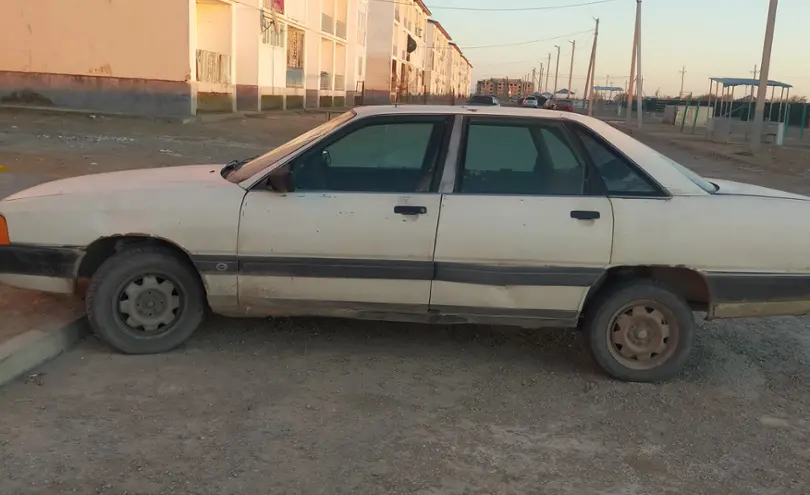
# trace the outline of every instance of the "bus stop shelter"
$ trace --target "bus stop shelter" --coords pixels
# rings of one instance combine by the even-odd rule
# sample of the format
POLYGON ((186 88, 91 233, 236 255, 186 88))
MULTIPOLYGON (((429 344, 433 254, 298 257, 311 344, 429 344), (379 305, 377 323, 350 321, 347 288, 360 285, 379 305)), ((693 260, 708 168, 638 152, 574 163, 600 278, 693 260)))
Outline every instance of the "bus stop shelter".
MULTIPOLYGON (((712 104, 712 90, 715 89, 720 96, 714 102, 716 107, 718 99, 720 102, 720 117, 725 116, 730 119, 731 117, 735 88, 740 86, 745 87, 759 87, 760 79, 721 77, 710 77, 709 102, 709 108, 715 108, 712 104)), ((775 95, 775 88, 781 88, 779 111, 780 119, 782 112, 782 107, 785 101, 790 95, 790 90, 793 86, 787 83, 776 81, 768 80, 767 86, 772 88, 771 101, 771 105, 768 117, 768 121, 772 121, 772 111, 774 107, 773 103, 775 95), (787 95, 784 94, 787 89, 787 95)), ((753 100, 753 96, 749 102, 749 116, 753 100)), ((713 117, 715 112, 711 112, 713 117)))

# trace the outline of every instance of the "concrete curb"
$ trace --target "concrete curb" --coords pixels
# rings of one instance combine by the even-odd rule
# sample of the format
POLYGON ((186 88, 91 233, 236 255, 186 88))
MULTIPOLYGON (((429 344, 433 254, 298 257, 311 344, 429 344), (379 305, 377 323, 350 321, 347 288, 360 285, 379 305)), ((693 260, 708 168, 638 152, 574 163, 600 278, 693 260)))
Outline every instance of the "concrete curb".
POLYGON ((55 330, 36 329, 26 332, 0 344, 0 386, 7 384, 27 372, 47 362, 70 349, 79 341, 90 333, 90 329, 85 317, 81 317, 69 324, 55 330))

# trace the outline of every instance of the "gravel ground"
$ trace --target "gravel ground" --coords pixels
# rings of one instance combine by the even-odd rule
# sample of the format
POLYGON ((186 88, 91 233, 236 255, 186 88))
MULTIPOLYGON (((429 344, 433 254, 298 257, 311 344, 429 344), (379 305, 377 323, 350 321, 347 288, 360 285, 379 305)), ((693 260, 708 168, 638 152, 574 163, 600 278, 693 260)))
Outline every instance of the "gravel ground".
POLYGON ((529 332, 477 327, 439 327, 325 320, 237 321, 215 318, 182 350, 158 356, 121 356, 93 340, 44 367, 36 379, 14 383, 1 390, 0 444, 4 494, 98 493, 103 494, 385 493, 450 494, 766 494, 807 493, 810 488, 810 410, 807 320, 794 318, 704 324, 686 374, 664 385, 627 384, 609 380, 595 369, 577 332, 529 332))
MULTIPOLYGON (((688 367, 679 379, 660 385, 625 384, 607 379, 594 366, 577 331, 528 332, 488 327, 448 327, 317 319, 241 321, 215 317, 181 350, 158 356, 122 356, 91 339, 29 377, 0 389, 0 472, 3 494, 327 494, 699 494, 810 494, 810 319, 793 317, 702 323, 688 367)), ((15 160, 19 174, 60 176, 99 156, 117 156, 117 162, 133 166, 158 155, 156 138, 140 128, 110 135, 143 137, 112 152, 101 146, 65 152, 64 143, 38 152, 34 144, 0 149, 0 157, 15 160), (51 155, 62 157, 62 169, 48 166, 51 155)), ((759 173, 732 161, 700 156, 654 140, 649 142, 688 167, 723 178, 746 180, 749 173, 766 177, 758 183, 774 185, 788 179, 777 172, 759 173)), ((270 128, 238 134, 240 123, 222 124, 221 140, 257 147, 270 128)), ((215 144, 199 152, 190 144, 178 161, 195 161, 210 149, 223 154, 239 147, 215 144)), ((164 130, 191 144, 199 131, 177 127, 164 130)), ((790 190, 807 192, 800 182, 790 190)), ((282 131, 265 139, 281 139, 282 131)))

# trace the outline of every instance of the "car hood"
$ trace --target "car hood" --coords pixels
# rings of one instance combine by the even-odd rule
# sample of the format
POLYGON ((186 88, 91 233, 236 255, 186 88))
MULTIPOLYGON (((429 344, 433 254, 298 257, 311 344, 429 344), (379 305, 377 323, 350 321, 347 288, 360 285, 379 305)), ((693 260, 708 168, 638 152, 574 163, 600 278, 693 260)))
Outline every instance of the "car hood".
POLYGON ((715 179, 707 179, 719 188, 714 194, 723 195, 750 196, 810 201, 810 197, 755 185, 731 181, 715 179))
POLYGON ((173 188, 177 186, 195 186, 210 187, 230 185, 236 186, 223 179, 220 173, 223 165, 193 165, 185 166, 145 169, 87 175, 44 183, 22 191, 7 197, 3 201, 12 201, 22 199, 51 196, 102 193, 148 189, 154 189, 173 188))

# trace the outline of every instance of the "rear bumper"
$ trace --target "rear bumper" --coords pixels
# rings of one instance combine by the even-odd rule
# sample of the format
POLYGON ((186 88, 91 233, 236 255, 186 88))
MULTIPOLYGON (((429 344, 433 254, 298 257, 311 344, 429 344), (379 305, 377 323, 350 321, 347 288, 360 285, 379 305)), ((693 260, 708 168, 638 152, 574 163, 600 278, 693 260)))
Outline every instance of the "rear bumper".
POLYGON ((0 246, 0 283, 16 287, 47 292, 69 293, 73 291, 78 266, 83 254, 83 249, 72 247, 59 247, 19 244, 0 246))

